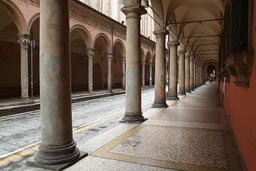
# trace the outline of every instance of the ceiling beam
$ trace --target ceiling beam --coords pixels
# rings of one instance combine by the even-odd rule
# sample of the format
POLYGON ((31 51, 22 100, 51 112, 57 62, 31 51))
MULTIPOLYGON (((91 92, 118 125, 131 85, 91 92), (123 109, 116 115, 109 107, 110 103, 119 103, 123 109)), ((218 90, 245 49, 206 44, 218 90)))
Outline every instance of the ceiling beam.
POLYGON ((200 38, 213 37, 217 37, 222 36, 218 34, 216 35, 198 35, 194 36, 182 37, 179 38, 195 38, 202 37, 200 38))
POLYGON ((225 19, 223 18, 219 18, 217 19, 213 19, 199 20, 184 21, 178 22, 171 22, 167 24, 169 25, 184 24, 195 23, 199 23, 200 24, 206 22, 222 21, 225 19))

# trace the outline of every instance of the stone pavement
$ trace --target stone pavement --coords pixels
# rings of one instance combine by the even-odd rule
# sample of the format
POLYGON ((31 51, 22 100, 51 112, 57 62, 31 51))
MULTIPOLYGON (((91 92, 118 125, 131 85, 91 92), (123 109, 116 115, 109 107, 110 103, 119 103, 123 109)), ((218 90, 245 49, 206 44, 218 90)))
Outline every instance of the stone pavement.
MULTIPOLYGON (((0 117, 0 167, 1 169, 1 163, 6 164, 10 163, 8 162, 3 163, 3 159, 13 154, 15 154, 37 144, 40 140, 40 113, 39 109, 34 111, 26 112, 19 114, 0 117)), ((82 102, 72 103, 72 111, 73 129, 76 129, 76 131, 81 128, 103 119, 122 115, 124 111, 125 101, 125 95, 123 94, 113 96, 97 99, 82 102)), ((143 106, 142 110, 145 111, 150 109, 150 106, 153 100, 153 88, 142 91, 143 106)), ((89 131, 94 133, 95 131, 89 131)))
MULTIPOLYGON (((217 92, 217 85, 213 83, 207 83, 193 92, 181 97, 179 101, 168 101, 169 108, 165 109, 144 109, 144 116, 150 119, 141 124, 135 124, 119 123, 121 116, 118 112, 114 115, 111 115, 107 118, 98 120, 92 124, 82 126, 74 130, 74 137, 80 150, 88 152, 89 156, 81 160, 65 170, 70 171, 160 171, 242 171, 243 169, 238 151, 234 142, 232 134, 224 112, 221 106, 217 92)), ((10 170, 18 171, 20 170, 37 171, 43 171, 43 169, 35 168, 25 165, 25 160, 21 160, 1 169, 5 171, 10 170)), ((12 157, 16 159, 24 153, 30 156, 37 150, 37 146, 35 146, 10 157, 12 157)), ((147 98, 143 98, 145 106, 145 100, 152 102, 150 94, 147 98)))
MULTIPOLYGON (((32 103, 32 99, 13 98, 5 99, 0 99, 0 117, 19 113, 23 113, 28 111, 39 110, 40 108, 40 103, 39 96, 35 96, 32 103)), ((105 90, 97 90, 91 93, 87 92, 88 91, 73 92, 72 95, 72 103, 77 102, 83 101, 111 96, 125 93, 126 92, 122 89, 113 89, 111 93, 109 91, 105 90)), ((151 88, 150 86, 147 86, 142 89, 146 89, 151 88)))

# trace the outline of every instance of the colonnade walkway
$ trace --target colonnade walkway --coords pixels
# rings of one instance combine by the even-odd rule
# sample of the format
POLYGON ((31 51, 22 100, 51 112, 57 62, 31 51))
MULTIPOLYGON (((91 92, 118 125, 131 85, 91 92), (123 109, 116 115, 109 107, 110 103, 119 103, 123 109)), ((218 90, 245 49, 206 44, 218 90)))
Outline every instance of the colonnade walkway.
POLYGON ((230 127, 225 117, 219 97, 216 83, 207 83, 199 88, 194 92, 182 97, 181 100, 169 104, 169 108, 165 109, 153 109, 143 114, 150 119, 141 124, 121 124, 114 128, 104 133, 85 142, 79 149, 89 152, 89 156, 66 170, 69 171, 78 170, 99 171, 147 171, 151 170, 158 171, 174 170, 191 171, 242 171, 242 166, 238 151, 234 142, 230 127))
MULTIPOLYGON (((232 131, 229 125, 221 104, 217 90, 217 84, 208 82, 185 96, 181 96, 179 101, 167 101, 169 107, 165 109, 160 109, 154 108, 144 111, 143 115, 149 119, 141 124, 120 123, 121 117, 124 115, 119 113, 110 117, 97 121, 90 125, 86 125, 74 130, 74 138, 77 143, 77 147, 82 151, 88 152, 88 156, 65 170, 70 171, 166 171, 239 171, 243 170, 241 159, 233 138, 232 131)), ((18 164, 6 168, 4 171, 13 170, 43 171, 45 170, 25 165, 25 159, 18 164)), ((38 145, 22 153, 33 154, 37 151, 38 145)))

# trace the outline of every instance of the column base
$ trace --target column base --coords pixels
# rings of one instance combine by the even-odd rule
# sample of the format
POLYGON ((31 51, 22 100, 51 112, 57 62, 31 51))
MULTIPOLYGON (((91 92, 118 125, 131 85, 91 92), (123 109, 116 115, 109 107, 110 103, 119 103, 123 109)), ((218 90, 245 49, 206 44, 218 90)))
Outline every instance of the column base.
POLYGON ((161 103, 157 102, 153 102, 155 103, 150 107, 153 108, 167 108, 168 106, 165 102, 161 103))
POLYGON ((133 113, 135 114, 129 113, 125 113, 125 115, 120 122, 123 123, 141 123, 147 120, 147 118, 144 118, 141 112, 139 113, 133 113))
POLYGON ((191 90, 186 90, 186 93, 191 93, 191 90))
POLYGON ((56 147, 48 146, 42 146, 38 153, 27 160, 26 164, 30 166, 57 171, 62 170, 74 164, 85 157, 89 154, 78 150, 75 146, 75 141, 70 144, 65 146, 55 146, 56 147))
POLYGON ((186 93, 184 92, 179 92, 178 95, 184 95, 185 97, 186 93))
POLYGON ((178 96, 170 96, 166 98, 168 99, 166 100, 179 100, 178 96))

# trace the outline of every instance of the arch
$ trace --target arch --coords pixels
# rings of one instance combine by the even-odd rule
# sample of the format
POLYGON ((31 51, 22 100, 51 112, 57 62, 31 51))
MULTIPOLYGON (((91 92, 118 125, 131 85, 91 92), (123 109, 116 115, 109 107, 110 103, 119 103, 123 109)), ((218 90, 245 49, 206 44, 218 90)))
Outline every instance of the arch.
POLYGON ((122 88, 122 80, 123 72, 122 74, 123 68, 121 67, 125 67, 123 65, 123 59, 125 55, 124 50, 124 45, 121 40, 117 39, 114 43, 113 50, 112 68, 112 77, 113 75, 112 83, 112 87, 115 88, 122 88))
POLYGON ((103 89, 103 77, 102 79, 103 75, 101 65, 99 63, 95 63, 93 67, 93 88, 94 90, 98 90, 103 89))
MULTIPOLYGON (((33 50, 33 85, 33 94, 35 95, 39 95, 40 93, 40 85, 39 68, 39 56, 40 42, 39 38, 40 38, 39 34, 40 30, 39 25, 39 20, 40 20, 39 16, 34 16, 34 18, 30 21, 32 22, 29 28, 30 39, 33 40, 35 40, 35 47, 33 50)), ((29 62, 29 75, 31 75, 31 61, 30 59, 29 62)), ((31 59, 31 51, 29 51, 29 58, 31 59)), ((31 82, 31 77, 29 77, 29 82, 31 82)), ((31 89, 31 84, 29 84, 29 89, 31 89)), ((31 90, 29 93, 30 97, 31 95, 31 90)))
MULTIPOLYGON (((111 49, 110 39, 103 33, 99 33, 96 37, 94 43, 94 52, 95 54, 93 59, 93 63, 96 64, 96 63, 100 65, 102 73, 102 79, 100 83, 102 84, 101 87, 101 89, 107 89, 108 68, 108 60, 107 55, 111 53, 110 52, 112 53, 112 47, 111 49)), ((94 77, 96 79, 92 82, 95 82, 100 80, 94 77)))
POLYGON ((126 51, 124 42, 120 39, 116 39, 114 42, 114 47, 115 45, 115 44, 119 43, 121 45, 122 49, 122 56, 126 56, 126 51))
POLYGON ((30 33, 33 23, 40 18, 40 13, 38 13, 34 15, 30 20, 28 24, 28 30, 30 33))
POLYGON ((106 52, 111 53, 112 51, 110 38, 105 34, 104 33, 101 33, 97 34, 94 40, 94 48, 96 44, 98 39, 103 38, 101 39, 106 42, 104 42, 106 46, 105 50, 106 48, 106 52))
POLYGON ((211 59, 210 59, 208 60, 204 63, 204 70, 205 74, 209 79, 208 75, 209 77, 209 66, 213 66, 214 67, 211 67, 215 69, 215 81, 217 77, 216 76, 217 76, 219 71, 218 70, 218 64, 217 60, 211 59))
POLYGON ((88 42, 87 37, 89 37, 85 32, 80 26, 76 26, 78 27, 73 27, 73 28, 70 32, 70 41, 71 61, 71 78, 72 92, 84 91, 88 91, 88 62, 87 51, 88 45, 85 43, 88 42))
POLYGON ((3 10, 11 17, 14 22, 20 33, 26 33, 28 32, 27 27, 27 23, 23 14, 20 10, 14 3, 9 0, 4 0, 6 1, 0 1, 0 8, 2 12, 3 10))
MULTIPOLYGON (((75 32, 77 32, 77 34, 78 34, 76 38, 79 37, 84 41, 87 46, 87 47, 92 48, 93 46, 93 41, 92 37, 90 33, 84 26, 77 24, 73 26, 70 29, 70 35, 75 32)), ((72 41, 72 40, 73 39, 69 40, 72 41)))
POLYGON ((17 43, 19 39, 18 33, 24 33, 25 27, 23 27, 22 22, 26 23, 21 13, 17 7, 12 2, 8 1, 0 1, 0 58, 0 79, 1 77, 0 86, 0 98, 20 97, 21 93, 21 51, 20 44, 17 43))

